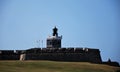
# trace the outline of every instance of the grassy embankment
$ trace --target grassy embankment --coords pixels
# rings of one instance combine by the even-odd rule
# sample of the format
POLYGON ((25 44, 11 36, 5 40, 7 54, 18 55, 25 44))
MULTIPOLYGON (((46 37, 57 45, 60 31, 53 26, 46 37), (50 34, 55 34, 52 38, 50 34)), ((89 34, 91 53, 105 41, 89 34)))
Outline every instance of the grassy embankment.
POLYGON ((85 62, 65 62, 49 61, 0 61, 0 72, 120 72, 120 67, 115 67, 106 65, 98 64, 93 64, 85 62))

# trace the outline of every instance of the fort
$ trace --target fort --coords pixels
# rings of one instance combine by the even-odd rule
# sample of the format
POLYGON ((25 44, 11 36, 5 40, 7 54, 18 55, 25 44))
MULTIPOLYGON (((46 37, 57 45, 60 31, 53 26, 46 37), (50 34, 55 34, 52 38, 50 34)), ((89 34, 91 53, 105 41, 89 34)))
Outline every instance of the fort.
POLYGON ((95 63, 106 64, 115 66, 119 66, 119 63, 117 62, 111 62, 111 60, 107 61, 109 62, 104 62, 102 61, 99 49, 91 48, 80 48, 82 47, 74 48, 62 48, 61 45, 62 36, 58 36, 57 30, 59 29, 55 28, 57 27, 53 28, 53 35, 48 37, 46 40, 46 48, 32 48, 25 50, 0 50, 0 60, 45 60, 60 61, 67 61, 82 62, 88 62, 95 63))

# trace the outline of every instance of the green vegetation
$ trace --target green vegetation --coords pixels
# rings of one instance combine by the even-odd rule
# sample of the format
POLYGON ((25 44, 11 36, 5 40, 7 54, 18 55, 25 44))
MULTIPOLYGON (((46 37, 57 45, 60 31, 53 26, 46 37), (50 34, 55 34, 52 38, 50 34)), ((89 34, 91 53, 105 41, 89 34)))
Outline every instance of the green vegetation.
POLYGON ((118 72, 120 71, 120 67, 115 67, 106 65, 98 64, 93 64, 85 62, 66 62, 50 61, 0 61, 0 72, 118 72))

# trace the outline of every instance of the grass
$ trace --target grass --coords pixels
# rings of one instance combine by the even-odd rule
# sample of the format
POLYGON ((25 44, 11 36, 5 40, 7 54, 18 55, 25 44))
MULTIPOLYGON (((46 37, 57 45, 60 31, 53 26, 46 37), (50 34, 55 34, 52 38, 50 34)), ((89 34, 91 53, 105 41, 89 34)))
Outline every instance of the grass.
POLYGON ((50 61, 0 61, 0 72, 120 72, 120 67, 115 67, 106 65, 98 64, 93 64, 85 62, 66 62, 50 61))

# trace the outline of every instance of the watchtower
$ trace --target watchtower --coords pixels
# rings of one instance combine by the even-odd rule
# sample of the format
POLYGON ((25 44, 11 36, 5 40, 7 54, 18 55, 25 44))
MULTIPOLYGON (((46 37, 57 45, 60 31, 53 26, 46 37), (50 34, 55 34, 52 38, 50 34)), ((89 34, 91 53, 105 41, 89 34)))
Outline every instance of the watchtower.
POLYGON ((58 36, 58 32, 57 34, 58 29, 55 27, 53 29, 53 35, 48 37, 47 40, 47 48, 61 48, 61 42, 62 36, 58 36))

